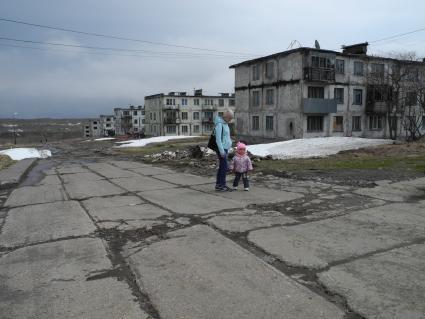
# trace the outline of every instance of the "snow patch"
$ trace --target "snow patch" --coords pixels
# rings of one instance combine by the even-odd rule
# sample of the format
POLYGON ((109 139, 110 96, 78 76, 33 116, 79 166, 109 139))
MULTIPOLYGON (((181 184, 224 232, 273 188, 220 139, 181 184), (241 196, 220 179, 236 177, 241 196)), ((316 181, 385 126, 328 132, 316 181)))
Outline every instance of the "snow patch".
POLYGON ((94 139, 94 141, 102 141, 113 140, 116 138, 110 137, 106 137, 102 138, 94 139))
POLYGON ((51 151, 49 150, 38 150, 34 148, 12 148, 14 149, 9 149, 0 151, 0 155, 5 155, 9 156, 12 160, 20 160, 30 158, 47 158, 52 156, 51 151))
POLYGON ((147 138, 135 140, 130 140, 126 141, 116 142, 118 144, 123 144, 115 147, 121 148, 132 147, 143 147, 149 144, 165 142, 170 140, 181 139, 195 138, 199 138, 201 136, 159 136, 157 137, 147 138))
POLYGON ((247 146, 247 150, 252 154, 261 157, 272 156, 273 159, 308 158, 313 157, 323 157, 337 153, 341 151, 361 148, 386 144, 392 144, 393 140, 381 139, 371 139, 348 137, 326 137, 320 138, 297 139, 273 143, 263 144, 259 144, 247 146))

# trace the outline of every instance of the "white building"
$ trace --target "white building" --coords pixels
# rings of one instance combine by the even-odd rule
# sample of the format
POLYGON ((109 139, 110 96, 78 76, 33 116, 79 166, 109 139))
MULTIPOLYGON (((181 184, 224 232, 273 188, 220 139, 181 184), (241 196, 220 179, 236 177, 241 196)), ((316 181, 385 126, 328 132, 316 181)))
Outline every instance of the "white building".
POLYGON ((171 92, 167 94, 162 93, 148 96, 145 97, 146 125, 146 135, 151 136, 176 135, 210 135, 214 127, 214 119, 216 115, 222 115, 225 109, 230 109, 234 111, 234 107, 235 103, 234 94, 224 93, 214 96, 207 96, 202 94, 202 90, 195 90, 194 95, 189 95, 185 92, 171 92))
POLYGON ((115 129, 116 135, 137 134, 145 134, 145 111, 143 106, 133 107, 135 106, 130 106, 127 108, 114 108, 115 124, 115 129))
POLYGON ((115 116, 113 115, 100 115, 100 126, 102 131, 101 133, 104 137, 113 136, 115 135, 115 116))
MULTIPOLYGON (((394 70, 411 68, 412 74, 423 74, 425 64, 421 62, 404 61, 367 55, 367 43, 344 47, 343 52, 311 48, 299 48, 245 61, 229 67, 235 69, 236 119, 236 130, 239 137, 253 142, 311 137, 332 136, 353 136, 375 138, 389 138, 389 115, 390 97, 394 95, 390 78, 394 75, 394 70)), ((402 104, 415 106, 414 99, 403 98, 402 104)), ((399 98, 410 96, 415 92, 399 92, 399 98)), ((401 123, 397 127, 399 135, 403 134, 401 123)), ((396 118, 400 121, 400 114, 396 118)))

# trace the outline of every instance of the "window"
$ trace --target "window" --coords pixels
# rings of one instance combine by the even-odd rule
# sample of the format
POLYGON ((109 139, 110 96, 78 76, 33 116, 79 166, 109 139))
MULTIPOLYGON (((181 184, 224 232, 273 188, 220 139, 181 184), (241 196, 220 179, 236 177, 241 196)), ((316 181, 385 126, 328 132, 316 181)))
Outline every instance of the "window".
POLYGON ((373 89, 373 93, 374 101, 381 102, 385 101, 386 100, 387 92, 387 88, 383 86, 375 86, 373 89))
POLYGON ((273 123, 274 117, 272 116, 266 116, 266 130, 269 131, 273 131, 273 123))
POLYGON ((329 58, 314 56, 311 57, 312 61, 312 67, 321 68, 331 68, 332 66, 331 62, 329 58))
POLYGON ((111 121, 111 118, 107 118, 106 121, 109 121, 107 122, 111 121))
POLYGON ((95 127, 92 128, 95 130, 97 130, 98 129, 96 125, 95 127))
POLYGON ((183 120, 187 120, 188 118, 188 113, 187 112, 183 112, 181 113, 182 119, 183 120))
POLYGON ((195 106, 199 106, 199 99, 194 99, 194 104, 195 106))
POLYGON ((371 66, 371 71, 372 75, 382 77, 384 74, 385 65, 381 63, 372 63, 371 66))
POLYGON ((199 120, 199 112, 193 112, 193 120, 199 120))
POLYGON ((94 121, 93 124, 96 125, 97 125, 97 121, 94 121))
POLYGON ((187 99, 185 98, 184 97, 181 101, 182 106, 187 106, 187 99))
POLYGON ((213 99, 205 99, 204 102, 204 104, 208 106, 211 105, 211 106, 214 105, 213 101, 214 103, 213 99))
POLYGON ((218 114, 221 118, 222 116, 223 118, 224 112, 218 112, 218 114))
POLYGON ((266 63, 266 78, 268 79, 272 79, 274 76, 274 62, 272 61, 266 63))
POLYGON ((369 116, 369 130, 381 130, 382 128, 382 117, 380 116, 369 116))
POLYGON ((344 104, 344 88, 335 88, 334 91, 334 98, 337 102, 339 104, 344 104))
POLYGON ((411 106, 417 105, 417 96, 416 92, 412 91, 406 93, 406 105, 411 106))
POLYGON ((229 105, 231 106, 235 106, 235 100, 233 99, 229 99, 229 105))
POLYGON ((108 122, 106 125, 107 128, 110 128, 111 126, 110 122, 109 124, 108 122))
POLYGON ((354 64, 354 75, 359 76, 363 76, 364 72, 364 66, 363 62, 357 61, 355 61, 354 64))
POLYGON ((353 105, 362 105, 363 103, 362 90, 360 89, 353 89, 353 105))
POLYGON ((171 134, 175 134, 176 132, 176 126, 174 125, 170 126, 169 124, 167 127, 167 133, 171 134))
POLYGON ((153 118, 155 122, 156 120, 156 113, 153 113, 153 118))
POLYGON ((274 89, 267 89, 266 92, 266 105, 273 105, 274 103, 274 89))
POLYGON ((308 98, 319 98, 324 99, 324 87, 315 87, 309 86, 308 89, 308 98))
POLYGON ((137 111, 133 111, 133 115, 136 116, 138 115, 138 112, 137 111))
POLYGON ((219 106, 222 107, 224 106, 224 99, 219 99, 219 106))
POLYGON ((252 130, 254 131, 258 131, 259 129, 259 116, 252 116, 252 130))
POLYGON ((259 80, 260 76, 260 69, 259 65, 253 65, 252 68, 252 80, 259 80))
POLYGON ((136 119, 134 119, 133 123, 136 124, 138 124, 138 120, 136 119))
POLYGON ((194 125, 193 128, 193 132, 195 133, 199 133, 200 129, 199 125, 194 125))
POLYGON ((187 125, 183 125, 181 128, 181 130, 183 134, 187 134, 188 132, 188 126, 187 125))
POLYGON ((130 115, 129 111, 123 111, 123 115, 126 116, 130 115))
POLYGON ((343 132, 343 116, 334 116, 333 119, 333 131, 336 132, 343 132))
POLYGON ((166 105, 175 105, 175 99, 167 98, 166 101, 166 105))
POLYGON ((150 120, 152 120, 152 118, 153 114, 151 112, 150 114, 150 120))
POLYGON ((138 128, 135 128, 133 129, 135 133, 136 132, 138 131, 138 128))
POLYGON ((307 119, 307 131, 310 132, 322 132, 323 130, 323 116, 308 116, 307 119))
POLYGON ((260 98, 259 91, 253 91, 252 94, 252 106, 259 106, 260 104, 260 98))
POLYGON ((213 125, 211 124, 205 124, 204 127, 204 131, 207 132, 211 132, 213 129, 213 125))
POLYGON ((340 59, 336 59, 335 68, 336 73, 339 74, 344 74, 345 72, 345 61, 340 59))
POLYGON ((142 124, 145 124, 145 119, 140 120, 142 121, 142 124))
POLYGON ((352 131, 361 131, 361 116, 353 116, 352 119, 352 131))

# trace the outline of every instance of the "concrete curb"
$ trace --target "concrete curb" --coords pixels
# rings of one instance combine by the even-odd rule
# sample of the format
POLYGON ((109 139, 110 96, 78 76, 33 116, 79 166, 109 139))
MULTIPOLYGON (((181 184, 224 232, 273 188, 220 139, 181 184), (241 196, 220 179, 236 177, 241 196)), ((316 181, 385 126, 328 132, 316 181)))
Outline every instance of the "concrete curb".
POLYGON ((6 189, 11 188, 16 186, 20 183, 30 170, 35 164, 38 158, 32 158, 30 159, 25 159, 18 162, 5 169, 0 171, 0 189, 6 189))

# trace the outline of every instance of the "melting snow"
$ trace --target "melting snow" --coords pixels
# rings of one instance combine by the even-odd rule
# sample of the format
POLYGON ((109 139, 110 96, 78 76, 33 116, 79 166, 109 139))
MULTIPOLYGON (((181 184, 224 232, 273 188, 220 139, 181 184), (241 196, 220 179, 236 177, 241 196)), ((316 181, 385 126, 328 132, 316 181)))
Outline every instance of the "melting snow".
POLYGON ((38 150, 34 148, 12 148, 14 149, 9 149, 0 151, 0 155, 7 155, 13 160, 20 160, 28 158, 46 158, 51 157, 51 151, 49 150, 38 150))
POLYGON ((118 144, 122 144, 122 145, 116 147, 122 148, 129 147, 143 147, 149 144, 156 143, 165 142, 169 140, 180 139, 196 138, 200 136, 159 136, 157 137, 147 138, 135 140, 121 141, 123 142, 115 142, 118 144))

